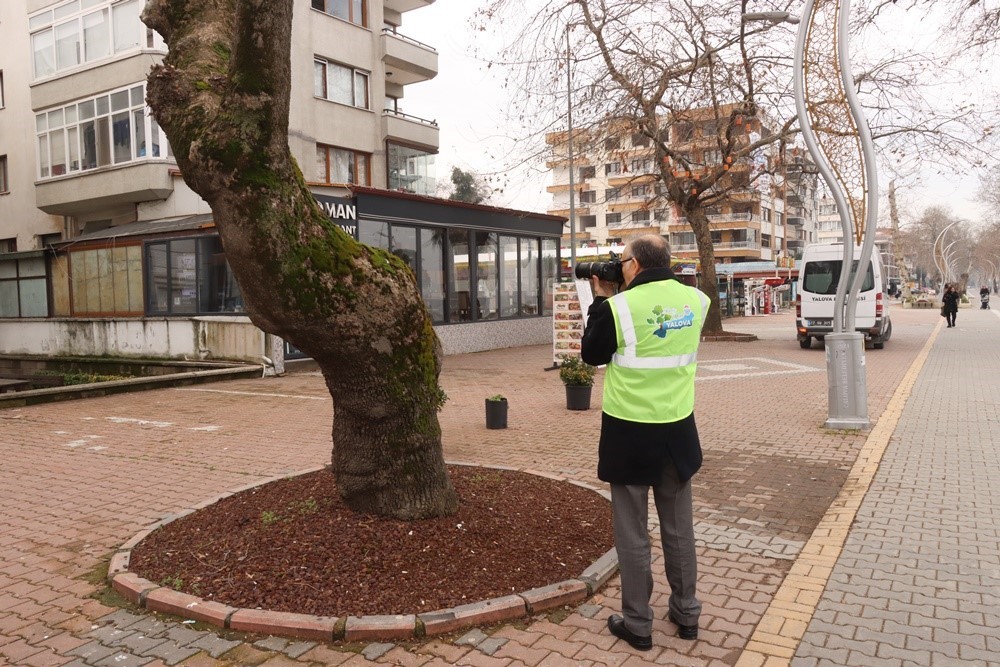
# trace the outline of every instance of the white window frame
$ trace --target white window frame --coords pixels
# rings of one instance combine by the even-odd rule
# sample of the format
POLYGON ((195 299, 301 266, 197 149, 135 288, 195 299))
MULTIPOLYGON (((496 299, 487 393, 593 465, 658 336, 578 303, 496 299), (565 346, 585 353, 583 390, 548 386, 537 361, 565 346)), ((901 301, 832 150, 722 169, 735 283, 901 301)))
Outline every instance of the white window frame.
POLYGON ((8 159, 7 155, 0 155, 0 194, 7 193, 9 192, 8 169, 8 159))
MULTIPOLYGON (((113 90, 106 94, 75 100, 70 104, 44 110, 35 114, 37 179, 42 180, 120 166, 137 161, 167 159, 172 155, 166 135, 156 122, 145 102, 145 82, 113 90), (121 124, 127 118, 128 155, 115 155, 116 123, 121 124), (86 133, 91 127, 94 134, 95 165, 91 166, 85 164, 86 133), (61 156, 63 171, 58 174, 53 174, 56 156, 61 156), (138 125, 135 119, 142 119, 141 133, 137 135, 138 125), (106 149, 107 161, 102 164, 100 156, 106 149), (150 154, 146 147, 157 150, 159 155, 150 154), (124 104, 115 102, 124 94, 124 104)), ((118 127, 118 139, 124 139, 123 128, 118 127)))
POLYGON ((158 34, 148 28, 138 19, 145 0, 71 0, 29 16, 30 43, 33 81, 56 76, 75 69, 147 48, 166 51, 165 41, 158 34), (84 28, 84 20, 104 12, 106 43, 95 49, 95 54, 89 57, 84 28), (75 34, 76 62, 59 64, 55 36, 62 29, 70 40, 75 34), (38 72, 38 54, 46 55, 52 71, 38 72), (51 42, 42 50, 36 50, 36 40, 49 37, 51 42), (123 17, 127 7, 131 8, 138 4, 139 13, 133 16, 123 17), (118 47, 116 41, 123 36, 127 38, 128 43, 118 47), (135 19, 131 26, 125 23, 124 18, 135 19), (130 31, 135 33, 128 37, 130 31))
POLYGON ((314 59, 314 96, 331 102, 368 110, 371 110, 370 76, 369 72, 317 56, 314 59), (330 76, 337 71, 341 71, 345 74, 350 73, 351 83, 352 102, 342 100, 334 99, 330 96, 333 80, 330 76), (322 79, 323 91, 317 90, 316 84, 319 80, 316 75, 320 70, 323 74, 322 79))

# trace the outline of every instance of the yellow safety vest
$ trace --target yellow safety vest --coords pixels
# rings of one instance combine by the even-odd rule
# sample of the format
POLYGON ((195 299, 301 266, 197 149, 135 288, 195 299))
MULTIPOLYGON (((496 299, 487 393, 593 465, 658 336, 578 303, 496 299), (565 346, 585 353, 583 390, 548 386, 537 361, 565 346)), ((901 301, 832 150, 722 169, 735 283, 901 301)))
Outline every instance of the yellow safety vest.
POLYGON ((603 411, 620 419, 645 423, 667 423, 679 421, 692 414, 694 407, 694 384, 698 346, 710 300, 703 292, 674 280, 646 283, 624 291, 609 299, 616 326, 618 348, 606 370, 604 385, 603 411))

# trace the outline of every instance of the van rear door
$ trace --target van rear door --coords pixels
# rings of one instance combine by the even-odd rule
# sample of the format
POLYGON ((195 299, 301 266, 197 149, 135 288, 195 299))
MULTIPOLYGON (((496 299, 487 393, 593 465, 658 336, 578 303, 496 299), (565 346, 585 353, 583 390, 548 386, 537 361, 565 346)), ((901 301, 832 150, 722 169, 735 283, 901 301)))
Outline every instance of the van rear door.
MULTIPOLYGON (((801 304, 801 318, 809 321, 811 326, 832 326, 835 298, 842 267, 842 259, 822 259, 805 262, 800 280, 801 304)), ((871 328, 875 322, 875 279, 873 262, 869 262, 867 274, 862 285, 855 316, 857 328, 871 328)), ((852 272, 857 272, 859 261, 853 260, 852 272)))

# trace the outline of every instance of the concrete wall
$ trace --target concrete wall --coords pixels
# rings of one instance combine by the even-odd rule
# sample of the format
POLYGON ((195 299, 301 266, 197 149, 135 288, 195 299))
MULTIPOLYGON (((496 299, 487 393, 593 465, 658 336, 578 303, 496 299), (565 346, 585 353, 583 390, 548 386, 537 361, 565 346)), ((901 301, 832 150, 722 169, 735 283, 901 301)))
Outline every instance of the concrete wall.
POLYGON ((264 334, 245 317, 205 317, 187 319, 144 318, 140 319, 95 319, 0 320, 0 352, 13 355, 81 356, 123 356, 198 360, 211 359, 228 359, 260 363, 264 350, 264 334))
POLYGON ((465 324, 456 324, 434 327, 441 341, 446 355, 460 354, 505 348, 552 343, 552 321, 550 317, 535 318, 465 324))
MULTIPOLYGON (((0 320, 0 353, 10 355, 79 356, 116 356, 199 360, 226 359, 260 363, 263 355, 270 357, 277 366, 284 362, 279 357, 280 348, 272 346, 265 353, 265 335, 245 317, 204 316, 190 319, 144 318, 138 319, 82 318, 56 318, 41 320, 0 320)), ((494 349, 552 343, 552 325, 550 317, 440 326, 435 328, 446 355, 469 353, 494 349)))

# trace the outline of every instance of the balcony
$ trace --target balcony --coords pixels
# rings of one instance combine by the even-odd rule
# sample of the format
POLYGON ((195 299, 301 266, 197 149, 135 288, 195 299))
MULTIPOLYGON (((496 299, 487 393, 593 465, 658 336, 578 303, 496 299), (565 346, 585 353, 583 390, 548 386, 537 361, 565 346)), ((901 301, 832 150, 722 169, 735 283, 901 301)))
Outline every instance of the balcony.
POLYGON ((174 163, 161 160, 150 160, 145 162, 129 163, 125 166, 99 169, 75 174, 71 176, 35 182, 36 206, 44 212, 55 215, 76 216, 112 206, 166 199, 174 190, 171 172, 177 168, 174 163))
POLYGON ((407 85, 434 78, 438 72, 438 52, 433 48, 420 42, 388 29, 383 29, 381 37, 382 47, 382 59, 385 64, 387 80, 398 85, 407 85))
POLYGON ((428 120, 396 111, 384 110, 382 114, 381 130, 384 137, 389 140, 399 141, 436 153, 439 146, 439 128, 435 120, 428 120))
POLYGON ((384 0, 384 8, 401 13, 402 13, 422 8, 429 7, 435 0, 384 0))
POLYGON ((633 172, 624 174, 608 175, 607 181, 610 186, 615 187, 655 183, 658 179, 658 173, 652 172, 637 173, 633 172))

